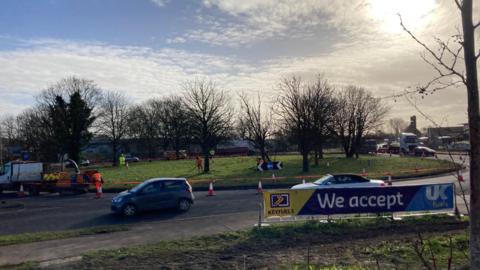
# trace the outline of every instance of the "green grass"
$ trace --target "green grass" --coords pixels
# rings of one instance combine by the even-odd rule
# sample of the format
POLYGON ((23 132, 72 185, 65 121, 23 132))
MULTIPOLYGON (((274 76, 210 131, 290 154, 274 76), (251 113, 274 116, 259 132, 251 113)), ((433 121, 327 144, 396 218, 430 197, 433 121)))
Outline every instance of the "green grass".
POLYGON ((412 246, 416 236, 415 231, 421 232, 432 243, 427 248, 427 253, 431 247, 436 257, 439 268, 444 270, 449 253, 449 239, 452 239, 454 259, 453 263, 456 267, 468 264, 468 238, 463 230, 469 223, 465 221, 458 221, 451 217, 443 216, 410 218, 394 223, 385 219, 343 220, 332 223, 323 223, 312 221, 274 226, 193 238, 187 240, 163 241, 156 244, 87 253, 80 262, 74 263, 73 269, 129 269, 134 266, 144 270, 151 266, 173 268, 189 267, 202 265, 206 268, 221 269, 243 269, 242 258, 249 268, 278 269, 376 269, 376 260, 381 265, 381 269, 393 269, 397 267, 401 269, 421 269, 421 263, 412 246), (326 253, 316 254, 317 259, 307 266, 305 257, 309 248, 326 253), (287 253, 296 254, 292 259, 286 260, 281 257, 287 253), (332 255, 337 263, 329 263, 332 255))
POLYGON ((300 182, 304 176, 314 177, 330 173, 361 173, 364 167, 370 177, 384 177, 388 172, 396 176, 412 175, 435 171, 445 172, 454 167, 452 163, 444 160, 423 159, 412 157, 362 156, 358 159, 346 159, 342 155, 328 154, 325 159, 321 160, 319 166, 311 166, 310 173, 303 173, 301 157, 297 155, 274 156, 275 159, 283 162, 284 170, 257 172, 255 157, 237 157, 215 158, 211 166, 211 170, 209 174, 197 173, 194 160, 158 161, 134 163, 130 164, 129 169, 122 167, 109 167, 99 168, 106 181, 107 188, 127 182, 137 182, 156 177, 186 177, 196 186, 205 186, 208 180, 216 180, 218 185, 227 186, 256 184, 259 178, 263 178, 267 182, 275 174, 276 182, 292 184, 300 182), (416 173, 416 168, 420 170, 416 173))
POLYGON ((128 230, 128 227, 124 225, 113 225, 109 226, 101 226, 71 230, 59 231, 47 232, 29 233, 10 235, 6 235, 0 236, 0 246, 4 246, 8 245, 29 243, 34 242, 45 241, 49 240, 70 238, 91 235, 110 233, 128 230))

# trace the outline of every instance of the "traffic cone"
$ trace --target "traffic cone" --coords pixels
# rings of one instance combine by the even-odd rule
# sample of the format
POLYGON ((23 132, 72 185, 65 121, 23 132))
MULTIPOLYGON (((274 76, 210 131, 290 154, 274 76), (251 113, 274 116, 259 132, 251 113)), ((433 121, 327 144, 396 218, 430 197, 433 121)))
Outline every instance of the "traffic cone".
POLYGON ((263 192, 262 183, 260 179, 258 183, 257 194, 262 194, 263 192))
POLYGON ((207 196, 214 196, 216 195, 213 188, 213 181, 210 181, 209 188, 207 196))
POLYGON ((22 197, 26 196, 25 192, 24 191, 23 184, 21 184, 20 187, 20 189, 18 193, 16 194, 20 197, 22 197))

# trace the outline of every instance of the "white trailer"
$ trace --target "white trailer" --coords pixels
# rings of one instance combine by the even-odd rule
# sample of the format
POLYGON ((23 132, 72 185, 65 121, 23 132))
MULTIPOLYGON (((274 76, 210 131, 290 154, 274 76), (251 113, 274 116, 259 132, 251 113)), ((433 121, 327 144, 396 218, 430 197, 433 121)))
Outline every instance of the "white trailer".
POLYGON ((55 192, 62 190, 84 191, 88 190, 91 172, 84 174, 78 172, 71 174, 66 172, 45 174, 45 164, 38 162, 29 162, 16 161, 5 163, 0 169, 0 192, 3 190, 19 190, 21 186, 32 195, 36 195, 41 191, 55 192), (57 177, 46 177, 54 175, 57 177))

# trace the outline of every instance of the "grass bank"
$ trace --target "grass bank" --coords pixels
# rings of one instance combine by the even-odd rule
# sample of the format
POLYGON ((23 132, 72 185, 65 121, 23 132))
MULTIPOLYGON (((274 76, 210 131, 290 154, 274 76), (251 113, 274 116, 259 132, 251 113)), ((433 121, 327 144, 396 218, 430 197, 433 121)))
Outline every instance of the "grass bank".
POLYGON ((209 180, 215 180, 217 186, 231 186, 254 185, 262 178, 266 184, 273 183, 293 184, 301 182, 303 178, 310 179, 329 173, 361 173, 365 169, 369 177, 374 178, 385 177, 387 173, 391 173, 394 177, 410 176, 433 173, 447 172, 454 168, 454 164, 446 160, 424 159, 414 157, 380 156, 362 156, 358 159, 349 159, 337 154, 327 154, 318 166, 311 166, 310 172, 306 173, 302 172, 302 161, 299 155, 274 156, 275 160, 282 161, 284 168, 281 170, 260 172, 256 170, 256 157, 236 157, 214 158, 211 166, 211 170, 209 174, 197 173, 194 160, 159 161, 132 163, 128 170, 123 167, 108 167, 100 168, 106 182, 106 187, 131 186, 133 183, 156 177, 186 177, 196 187, 205 187, 209 180), (273 173, 276 179, 271 178, 273 173))
POLYGON ((47 232, 29 233, 10 235, 4 235, 0 236, 0 246, 29 243, 43 241, 69 238, 92 235, 111 233, 115 232, 124 231, 128 230, 128 226, 122 225, 113 225, 109 226, 101 226, 71 230, 59 231, 47 232))
MULTIPOLYGON (((68 269, 151 269, 152 267, 160 269, 378 269, 422 269, 422 263, 414 250, 419 234, 429 243, 425 246, 426 259, 431 261, 429 255, 431 249, 435 256, 438 269, 445 269, 451 246, 453 257, 452 264, 457 268, 468 264, 468 238, 465 232, 468 225, 468 221, 459 221, 449 216, 430 216, 432 217, 411 218, 394 222, 384 219, 356 220, 343 220, 332 223, 308 222, 275 226, 221 234, 178 241, 164 241, 156 244, 94 252, 84 255, 81 261, 68 265, 68 269)), ((67 266, 56 267, 51 269, 60 269, 67 266)))

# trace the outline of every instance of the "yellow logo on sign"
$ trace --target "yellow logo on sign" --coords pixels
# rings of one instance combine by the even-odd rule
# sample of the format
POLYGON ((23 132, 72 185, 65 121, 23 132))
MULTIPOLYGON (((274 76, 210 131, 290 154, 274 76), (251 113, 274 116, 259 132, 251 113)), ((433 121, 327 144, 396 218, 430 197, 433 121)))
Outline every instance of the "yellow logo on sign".
POLYGON ((273 208, 288 207, 290 206, 289 194, 285 193, 286 194, 271 194, 271 200, 270 200, 272 209, 273 208))

